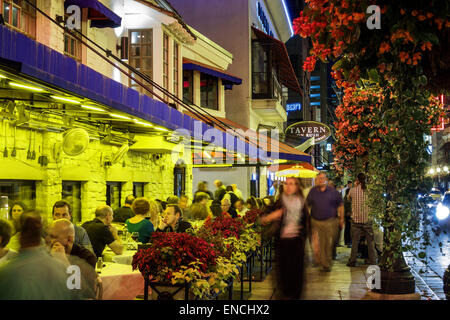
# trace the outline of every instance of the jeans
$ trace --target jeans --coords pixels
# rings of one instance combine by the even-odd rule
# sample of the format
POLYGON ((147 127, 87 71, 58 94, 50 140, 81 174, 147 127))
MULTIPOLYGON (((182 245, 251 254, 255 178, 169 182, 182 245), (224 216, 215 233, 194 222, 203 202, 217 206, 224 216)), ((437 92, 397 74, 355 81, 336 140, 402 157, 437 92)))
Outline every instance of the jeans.
POLYGON ((373 229, 371 223, 356 223, 352 222, 351 227, 352 247, 349 262, 353 263, 356 262, 358 250, 358 246, 360 241, 361 236, 364 234, 367 242, 369 259, 369 264, 373 265, 377 263, 377 253, 375 249, 374 234, 373 229))

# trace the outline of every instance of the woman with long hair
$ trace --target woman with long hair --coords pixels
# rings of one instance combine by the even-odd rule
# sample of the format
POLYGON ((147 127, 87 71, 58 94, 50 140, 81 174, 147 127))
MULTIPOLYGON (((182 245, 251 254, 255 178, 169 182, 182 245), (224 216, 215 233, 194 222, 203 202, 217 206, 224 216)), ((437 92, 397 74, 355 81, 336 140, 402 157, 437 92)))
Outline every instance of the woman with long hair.
POLYGON ((10 218, 12 221, 13 228, 12 235, 17 234, 15 233, 20 232, 20 218, 22 214, 26 211, 27 211, 27 208, 23 202, 17 201, 11 206, 9 214, 10 218))
POLYGON ((275 232, 277 268, 277 286, 280 290, 280 298, 285 299, 299 299, 302 293, 303 283, 305 241, 309 230, 309 217, 303 193, 302 185, 299 179, 295 178, 287 178, 278 199, 273 207, 273 211, 261 219, 261 224, 276 223, 278 227, 275 232))

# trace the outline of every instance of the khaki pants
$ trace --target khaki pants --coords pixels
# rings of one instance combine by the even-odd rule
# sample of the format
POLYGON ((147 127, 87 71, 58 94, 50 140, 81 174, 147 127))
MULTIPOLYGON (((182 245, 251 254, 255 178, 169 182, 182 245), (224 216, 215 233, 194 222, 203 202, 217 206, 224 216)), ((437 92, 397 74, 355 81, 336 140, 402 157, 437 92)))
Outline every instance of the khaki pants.
POLYGON ((338 231, 338 218, 332 218, 325 220, 316 220, 313 218, 311 218, 311 224, 312 232, 311 237, 315 263, 319 264, 323 267, 331 267, 332 259, 332 255, 333 249, 335 244, 338 231))

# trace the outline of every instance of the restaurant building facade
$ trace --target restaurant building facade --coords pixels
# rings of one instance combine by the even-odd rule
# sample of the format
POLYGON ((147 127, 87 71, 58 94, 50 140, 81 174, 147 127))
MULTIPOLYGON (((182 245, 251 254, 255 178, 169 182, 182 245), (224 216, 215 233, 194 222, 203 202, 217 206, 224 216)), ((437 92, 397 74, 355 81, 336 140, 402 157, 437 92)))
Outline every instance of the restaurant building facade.
MULTIPOLYGON (((208 130, 215 130, 212 123, 206 123, 194 108, 190 108, 192 116, 182 112, 189 105, 182 102, 187 85, 183 80, 183 60, 192 64, 194 84, 203 81, 203 74, 207 74, 206 83, 215 82, 218 108, 216 115, 225 117, 224 89, 239 83, 239 79, 223 73, 233 60, 233 56, 225 50, 185 24, 177 12, 166 1, 55 1, 45 0, 12 2, 0 0, 4 24, 0 26, 0 110, 2 114, 1 139, 3 153, 0 157, 0 189, 3 207, 19 200, 46 213, 49 219, 54 202, 63 198, 73 204, 73 218, 76 223, 92 219, 97 206, 106 203, 117 209, 128 194, 164 200, 171 194, 192 194, 194 147, 190 144, 176 145, 171 138, 181 129, 193 136, 195 132, 202 134, 208 130), (81 31, 84 37, 63 27, 74 13, 66 11, 72 5, 79 6, 81 15, 81 31), (216 74, 200 69, 201 65, 218 69, 216 74)), ((193 93, 193 104, 202 104, 202 91, 198 85, 199 90, 193 93)), ((220 131, 224 141, 234 141, 234 147, 238 138, 220 131)))
MULTIPOLYGON (((284 44, 293 34, 292 25, 283 0, 266 1, 262 0, 233 0, 221 2, 202 0, 172 0, 171 3, 182 16, 187 23, 212 40, 218 43, 233 54, 234 60, 227 71, 242 80, 242 84, 225 93, 226 109, 226 119, 222 119, 231 127, 245 131, 250 130, 258 133, 267 130, 267 135, 278 141, 283 139, 284 126, 287 120, 286 103, 289 88, 302 95, 302 90, 297 79, 284 44), (274 135, 277 130, 280 136, 274 135)), ((244 195, 265 196, 272 182, 273 174, 266 170, 267 166, 246 166, 238 168, 202 168, 194 170, 194 176, 202 177, 211 184, 215 176, 223 176, 226 184, 232 183, 234 177, 242 177, 240 182, 244 195)), ((289 147, 280 142, 281 147, 288 149, 289 147)), ((290 148, 290 152, 296 153, 294 149, 290 148)))

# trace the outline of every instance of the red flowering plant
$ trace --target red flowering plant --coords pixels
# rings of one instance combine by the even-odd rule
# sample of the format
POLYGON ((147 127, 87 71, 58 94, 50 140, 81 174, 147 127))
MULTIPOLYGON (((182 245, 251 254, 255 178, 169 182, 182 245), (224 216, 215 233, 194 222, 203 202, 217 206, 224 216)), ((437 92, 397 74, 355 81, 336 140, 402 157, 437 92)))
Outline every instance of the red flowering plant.
POLYGON ((306 6, 298 18, 294 20, 294 32, 305 38, 310 37, 313 45, 309 56, 304 63, 304 69, 308 71, 314 70, 315 64, 318 59, 325 61, 331 61, 339 59, 339 68, 344 76, 346 81, 353 82, 361 78, 371 79, 386 78, 394 78, 398 79, 407 72, 416 72, 416 76, 425 75, 428 79, 428 83, 423 85, 436 94, 440 94, 444 90, 449 90, 450 58, 448 54, 450 47, 450 6, 448 1, 398 1, 390 2, 388 6, 382 1, 373 0, 369 1, 357 0, 306 0, 306 6), (370 5, 376 5, 371 10, 367 13, 370 5), (377 13, 374 9, 379 9, 377 13))
POLYGON ((243 221, 247 224, 255 224, 255 222, 257 222, 262 213, 262 211, 258 209, 251 209, 246 212, 243 218, 243 221))
POLYGON ((224 238, 235 237, 237 240, 243 232, 245 227, 243 221, 238 218, 233 218, 224 216, 220 216, 211 220, 204 224, 204 228, 209 228, 212 234, 215 235, 220 233, 224 238))
POLYGON ((133 270, 139 269, 143 275, 151 276, 158 281, 165 282, 170 281, 173 273, 181 270, 182 266, 188 266, 192 263, 196 263, 200 272, 206 272, 211 270, 216 264, 216 258, 217 256, 212 244, 205 241, 197 237, 183 233, 176 233, 154 232, 151 237, 149 244, 149 248, 139 250, 133 257, 132 264, 133 270))

